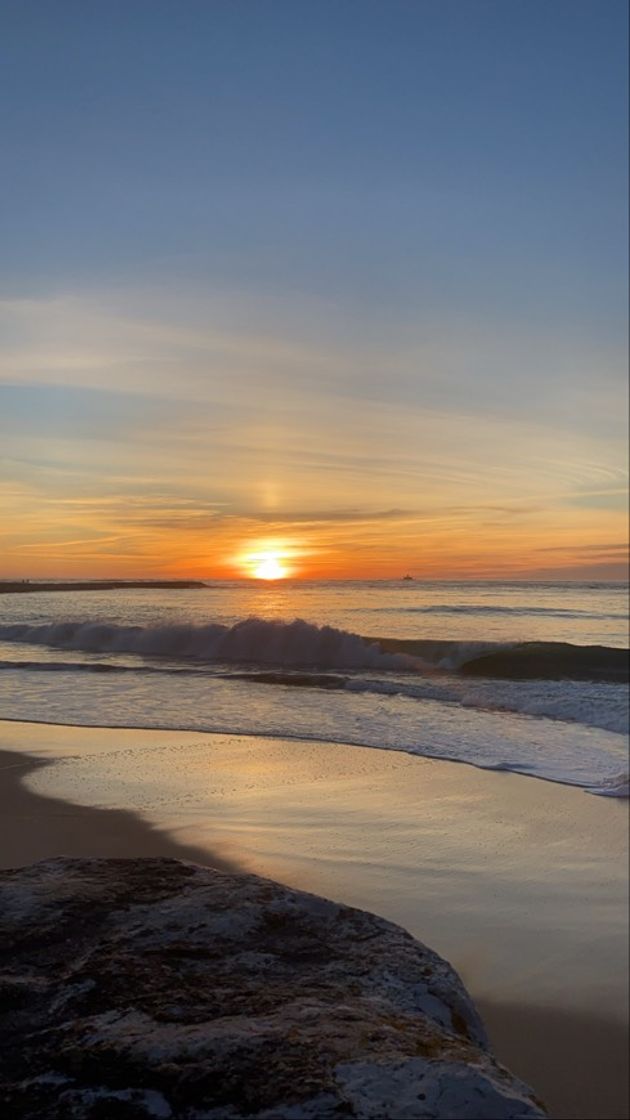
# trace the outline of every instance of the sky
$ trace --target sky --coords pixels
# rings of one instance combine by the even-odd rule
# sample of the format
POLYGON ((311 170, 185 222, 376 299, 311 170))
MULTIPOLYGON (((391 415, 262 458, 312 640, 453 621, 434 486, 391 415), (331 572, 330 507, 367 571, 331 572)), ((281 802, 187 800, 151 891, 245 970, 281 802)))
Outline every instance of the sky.
POLYGON ((252 573, 251 556, 272 556, 298 578, 530 578, 617 579, 627 575, 627 14, 623 0, 50 0, 0 0, 2 139, 0 161, 0 578, 231 578, 252 573))

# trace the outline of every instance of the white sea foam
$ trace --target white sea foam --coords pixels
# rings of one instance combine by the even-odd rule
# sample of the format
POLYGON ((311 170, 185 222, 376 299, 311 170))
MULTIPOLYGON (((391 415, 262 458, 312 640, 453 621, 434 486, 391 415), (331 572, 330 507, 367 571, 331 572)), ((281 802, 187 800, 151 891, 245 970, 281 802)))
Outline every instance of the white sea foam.
POLYGON ((87 654, 84 660, 0 660, 0 674, 18 669, 25 673, 85 673, 162 676, 164 689, 171 687, 169 679, 188 675, 218 677, 222 680, 240 680, 251 685, 264 684, 294 689, 312 688, 406 698, 421 703, 427 700, 487 711, 500 711, 530 717, 577 723, 624 735, 628 733, 630 721, 627 689, 623 685, 599 681, 470 679, 449 675, 387 672, 378 677, 374 669, 326 672, 285 668, 270 670, 247 667, 231 672, 225 664, 211 665, 206 662, 145 661, 133 656, 111 655, 107 657, 87 654))
POLYGON ((394 750, 542 778, 602 792, 602 783, 612 782, 608 796, 628 760, 623 735, 562 721, 520 716, 510 712, 467 707, 456 702, 425 698, 421 702, 405 694, 386 695, 373 692, 272 687, 214 674, 83 673, 79 682, 77 672, 24 673, 17 669, 0 673, 0 717, 68 723, 203 731, 337 742, 394 750))
POLYGON ((362 675, 348 678, 345 687, 348 691, 369 691, 384 695, 400 695, 419 700, 435 700, 472 709, 512 713, 528 717, 576 723, 624 735, 628 733, 630 720, 627 687, 607 682, 528 680, 523 681, 433 676, 426 677, 392 676, 386 679, 376 679, 362 675))
POLYGON ((415 589, 411 605, 409 590, 353 585, 170 593, 136 592, 4 596, 0 629, 0 718, 216 731, 335 741, 409 752, 578 785, 602 796, 619 796, 625 791, 619 777, 626 766, 627 690, 623 684, 623 635, 619 626, 583 620, 616 617, 622 601, 619 590, 481 588, 471 594, 484 599, 468 612, 469 588, 415 589), (542 675, 537 679, 509 679, 509 670, 518 657, 542 675), (493 676, 467 675, 467 665, 489 652, 493 676), (384 635, 386 652, 377 641, 359 637, 354 626, 365 634, 384 635), (318 622, 288 621, 295 610, 318 622), (274 620, 252 617, 258 610, 279 613, 274 620), (575 668, 587 679, 562 679, 575 668), (505 608, 502 612, 477 610, 485 605, 505 608), (402 598, 391 614, 392 595, 402 598))

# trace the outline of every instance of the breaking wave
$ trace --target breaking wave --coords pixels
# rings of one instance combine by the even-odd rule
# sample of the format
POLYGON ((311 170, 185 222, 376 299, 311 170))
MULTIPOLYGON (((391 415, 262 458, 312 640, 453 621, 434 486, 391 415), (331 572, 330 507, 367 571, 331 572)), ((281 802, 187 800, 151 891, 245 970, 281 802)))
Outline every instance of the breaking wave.
POLYGON ((131 625, 89 620, 34 624, 0 624, 0 698, 7 697, 4 717, 127 725, 284 736, 379 747, 513 771, 580 786, 603 797, 627 797, 626 755, 622 738, 628 723, 627 690, 619 685, 627 676, 627 650, 610 647, 547 642, 512 643, 364 637, 349 631, 302 621, 263 620, 253 617, 234 624, 131 625))
POLYGON ((394 653, 403 653, 447 671, 455 671, 467 676, 490 677, 497 679, 591 680, 626 683, 629 676, 628 649, 595 645, 584 646, 561 642, 520 642, 510 643, 396 639, 381 638, 375 639, 383 650, 394 653))
POLYGON ((377 642, 371 642, 355 634, 328 626, 318 626, 299 619, 290 622, 250 618, 230 626, 214 623, 198 626, 188 624, 146 627, 126 626, 97 622, 67 622, 44 625, 13 624, 0 626, 0 640, 48 646, 59 649, 111 654, 121 653, 165 657, 177 660, 213 661, 298 667, 318 666, 341 669, 405 669, 413 666, 412 658, 403 653, 385 651, 377 642))
POLYGON ((0 640, 94 654, 168 658, 176 662, 217 662, 289 669, 368 670, 421 674, 456 673, 461 676, 513 680, 588 680, 624 684, 628 679, 628 651, 617 647, 579 646, 561 642, 532 642, 508 643, 366 637, 327 625, 320 626, 300 619, 289 621, 249 618, 230 626, 217 623, 154 626, 122 625, 94 621, 60 622, 43 625, 19 624, 0 625, 0 640))

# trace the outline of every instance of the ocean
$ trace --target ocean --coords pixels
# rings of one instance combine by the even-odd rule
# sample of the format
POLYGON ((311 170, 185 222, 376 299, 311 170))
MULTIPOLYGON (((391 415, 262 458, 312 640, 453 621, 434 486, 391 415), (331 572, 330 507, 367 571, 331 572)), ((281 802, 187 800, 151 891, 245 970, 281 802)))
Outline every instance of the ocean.
POLYGON ((0 598, 0 719, 83 725, 193 730, 378 747, 575 785, 600 795, 628 796, 628 687, 627 682, 628 590, 625 585, 605 583, 358 581, 336 582, 220 582, 189 590, 126 589, 3 594, 0 598))

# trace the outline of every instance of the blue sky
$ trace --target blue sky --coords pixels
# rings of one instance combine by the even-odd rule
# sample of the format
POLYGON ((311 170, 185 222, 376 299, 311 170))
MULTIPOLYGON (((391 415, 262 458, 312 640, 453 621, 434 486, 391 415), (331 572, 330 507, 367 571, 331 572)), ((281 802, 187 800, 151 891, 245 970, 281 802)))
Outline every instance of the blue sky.
MULTIPOLYGON (((6 423, 5 472, 19 508, 31 510, 26 554, 17 522, 9 543, 11 572, 31 563, 93 571, 95 555, 50 558, 41 503, 120 498, 153 507, 162 494, 166 521, 175 501, 228 511, 234 536, 255 534, 271 500, 280 537, 296 512, 331 511, 331 540, 321 545, 331 572, 341 572, 349 541, 336 538, 341 511, 373 517, 401 505, 418 516, 399 560, 420 570, 427 551, 425 509, 477 509, 481 492, 502 506, 532 502, 528 541, 545 540, 548 549, 619 538, 624 491, 627 264, 627 15, 619 0, 292 0, 93 3, 3 1, 3 128, 0 394, 6 423)), ((157 545, 121 529, 121 553, 102 562, 143 571, 157 545)), ((467 514, 452 555, 458 572, 471 530, 467 514)), ((431 572, 452 538, 443 526, 431 572)), ((377 544, 368 544, 365 561, 381 570, 377 544)), ((475 544, 473 570, 491 571, 475 544)), ((95 534, 106 507, 89 514, 95 534)), ((174 544, 164 564, 178 565, 174 544)), ((64 540, 62 512, 54 533, 64 540)))

